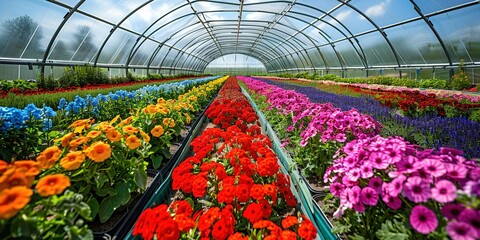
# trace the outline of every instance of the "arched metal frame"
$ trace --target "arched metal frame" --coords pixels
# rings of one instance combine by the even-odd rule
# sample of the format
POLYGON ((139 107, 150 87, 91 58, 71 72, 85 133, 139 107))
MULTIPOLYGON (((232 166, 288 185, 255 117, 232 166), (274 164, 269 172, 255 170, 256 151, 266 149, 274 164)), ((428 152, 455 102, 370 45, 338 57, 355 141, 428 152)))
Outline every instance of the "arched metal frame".
MULTIPOLYGON (((353 0, 330 0, 338 2, 332 9, 323 9, 293 0, 271 0, 249 3, 242 0, 238 2, 228 2, 217 0, 188 0, 184 3, 178 5, 170 11, 151 22, 142 32, 136 32, 122 25, 136 13, 143 8, 159 0, 146 0, 125 14, 118 22, 114 23, 93 15, 83 10, 79 9, 86 0, 80 0, 73 6, 54 0, 44 0, 69 10, 49 40, 41 61, 37 61, 32 64, 40 66, 43 75, 45 66, 83 64, 78 62, 60 61, 48 59, 60 33, 74 14, 80 14, 113 27, 100 45, 99 49, 93 57, 93 65, 104 67, 118 67, 127 68, 132 67, 150 69, 178 69, 197 72, 204 71, 207 65, 213 60, 226 54, 235 53, 243 54, 257 59, 264 64, 268 71, 283 71, 295 69, 329 69, 336 66, 330 66, 321 48, 328 46, 333 50, 333 54, 342 70, 351 68, 344 60, 342 55, 336 48, 335 43, 347 43, 356 55, 365 69, 371 68, 361 42, 357 37, 376 32, 380 34, 396 62, 394 67, 399 68, 410 65, 401 63, 399 53, 384 30, 412 22, 424 22, 428 27, 435 37, 445 55, 447 63, 443 66, 451 66, 455 65, 444 41, 429 18, 438 15, 464 8, 478 6, 479 1, 472 0, 430 13, 424 14, 415 0, 409 0, 418 17, 398 22, 382 27, 366 14, 357 8, 353 0), (117 30, 122 30, 138 38, 131 48, 125 63, 120 66, 116 64, 100 63, 99 59, 106 45, 117 30), (372 28, 366 31, 354 34, 347 26, 334 16, 337 10, 346 7, 366 19, 372 28), (193 16, 198 20, 187 26, 195 29, 190 32, 184 32, 180 29, 164 39, 157 39, 153 36, 164 29, 173 27, 181 20, 193 16), (147 41, 157 44, 142 65, 130 65, 137 53, 147 41), (238 13, 238 19, 207 20, 204 14, 211 13, 238 13), (274 21, 260 20, 246 20, 242 14, 253 12, 268 14, 273 17, 274 21), (235 7, 231 9, 205 10, 200 12, 195 5, 203 2, 224 6, 235 7), (326 25, 344 37, 339 39, 329 39, 328 32, 316 26, 318 22, 326 25), (304 31, 310 28, 318 30, 319 36, 326 41, 322 44, 317 44, 315 40, 304 31), (322 60, 325 67, 316 67, 309 51, 313 50, 322 60), (264 9, 269 4, 285 4, 284 10, 276 12, 264 9), (153 61, 163 49, 169 49, 158 65, 152 66, 153 61), (301 30, 283 22, 292 19, 305 25, 301 30), (319 13, 318 16, 296 10, 295 5, 319 13), (176 16, 158 27, 157 23, 170 16, 176 16), (162 66, 166 59, 172 59, 170 66, 162 66), (187 8, 191 9, 191 13, 177 14, 187 8), (193 40, 183 45, 179 44, 189 39, 193 40), (248 35, 243 35, 242 30, 248 31, 248 35), (335 24, 323 18, 331 18, 335 24), (228 36, 227 32, 234 33, 228 36), (192 39, 194 33, 196 38, 192 39)), ((7 63, 25 64, 28 60, 0 58, 0 63, 7 63)), ((479 64, 473 61, 473 65, 479 64)), ((29 65, 33 63, 28 61, 29 65)))

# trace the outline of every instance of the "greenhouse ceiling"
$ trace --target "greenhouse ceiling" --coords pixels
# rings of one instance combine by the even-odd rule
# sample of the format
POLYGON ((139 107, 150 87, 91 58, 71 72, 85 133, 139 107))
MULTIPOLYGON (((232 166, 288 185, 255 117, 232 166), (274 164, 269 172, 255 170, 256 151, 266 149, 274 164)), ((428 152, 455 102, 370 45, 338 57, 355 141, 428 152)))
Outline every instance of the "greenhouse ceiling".
POLYGON ((457 66, 461 60, 468 66, 477 66, 480 61, 480 9, 479 0, 312 0, 284 1, 250 0, 207 1, 199 0, 1 0, 0 64, 11 65, 39 66, 43 71, 45 66, 67 66, 79 64, 88 64, 111 68, 176 69, 195 72, 203 72, 208 64, 219 57, 230 54, 243 54, 259 60, 269 72, 288 70, 399 68, 412 68, 426 66, 444 67, 457 66))

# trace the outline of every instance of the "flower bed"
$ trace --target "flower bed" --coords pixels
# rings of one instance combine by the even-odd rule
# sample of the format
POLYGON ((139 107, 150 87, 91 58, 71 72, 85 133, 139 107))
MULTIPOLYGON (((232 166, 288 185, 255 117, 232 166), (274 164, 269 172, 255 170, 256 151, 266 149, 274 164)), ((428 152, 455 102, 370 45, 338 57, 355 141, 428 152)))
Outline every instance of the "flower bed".
POLYGON ((330 103, 344 110, 348 110, 354 108, 365 114, 369 114, 375 119, 382 123, 384 127, 382 133, 383 136, 395 135, 400 136, 409 141, 420 145, 426 148, 430 148, 449 147, 463 150, 468 157, 480 157, 480 123, 470 120, 465 117, 454 117, 450 118, 431 115, 413 118, 399 115, 387 107, 382 105, 377 101, 369 97, 362 97, 346 96, 342 94, 336 94, 319 90, 312 87, 304 87, 287 84, 283 82, 266 80, 262 79, 264 82, 287 89, 292 89, 309 97, 312 101, 322 103, 330 103))
POLYGON ((279 171, 278 159, 272 151, 270 140, 260 133, 260 129, 255 112, 241 93, 239 87, 234 78, 230 78, 220 92, 218 97, 207 111, 207 116, 211 117, 219 126, 206 130, 192 142, 194 155, 186 159, 175 168, 172 174, 172 189, 176 191, 170 204, 162 204, 145 210, 135 225, 133 235, 141 236, 145 239, 151 239, 155 234, 158 238, 179 239, 202 238, 225 239, 276 239, 281 237, 289 239, 315 239, 317 231, 312 222, 295 211, 296 201, 291 191, 288 176, 279 171))
POLYGON ((0 203, 0 220, 4 228, 0 229, 0 236, 35 236, 42 238, 60 235, 72 234, 91 238, 91 231, 83 226, 83 221, 79 216, 89 221, 97 216, 101 222, 105 222, 116 209, 130 202, 132 193, 141 192, 145 189, 147 178, 146 168, 149 161, 161 161, 164 149, 172 138, 178 135, 180 129, 192 119, 192 114, 206 105, 225 80, 224 77, 189 91, 174 100, 159 99, 156 104, 134 110, 130 117, 122 119, 118 116, 109 121, 96 123, 93 119, 78 120, 69 125, 62 137, 55 140, 53 145, 47 148, 39 154, 35 161, 13 161, 9 163, 0 160, 0 195, 3 199, 0 203), (37 197, 30 199, 32 191, 27 188, 34 185, 41 196, 52 197, 44 200, 37 197), (18 230, 21 223, 40 230, 33 234, 29 229, 18 230), (62 219, 68 217, 68 221, 57 221, 56 214, 67 214, 62 219), (68 188, 64 197, 56 196, 68 188), (55 226, 55 231, 48 231, 55 226), (36 179, 37 174, 41 180, 36 179))

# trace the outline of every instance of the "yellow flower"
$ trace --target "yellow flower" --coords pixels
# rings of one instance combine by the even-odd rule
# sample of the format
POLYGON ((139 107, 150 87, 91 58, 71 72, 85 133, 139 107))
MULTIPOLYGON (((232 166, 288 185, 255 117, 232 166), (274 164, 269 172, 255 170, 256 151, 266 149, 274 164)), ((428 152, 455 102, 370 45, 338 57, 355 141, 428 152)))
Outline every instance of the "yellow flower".
POLYGON ((95 131, 90 131, 87 135, 86 137, 92 139, 97 137, 102 134, 100 133, 102 132, 98 131, 93 130, 95 131))
POLYGON ((140 133, 142 137, 145 142, 149 142, 150 140, 150 136, 143 131, 141 130, 140 129, 140 133))
POLYGON ((76 148, 80 145, 83 144, 89 140, 89 138, 85 137, 81 136, 83 137, 80 137, 71 141, 70 142, 69 144, 71 148, 76 148))
POLYGON ((53 167, 55 163, 59 158, 60 155, 62 151, 56 146, 52 146, 44 150, 36 159, 41 169, 45 169, 53 167))
POLYGON ((98 127, 100 130, 106 133, 115 128, 110 124, 107 122, 103 122, 99 124, 98 127))
POLYGON ((130 149, 134 149, 138 148, 141 144, 141 142, 139 138, 134 135, 130 135, 126 140, 126 144, 130 149))
POLYGON ((110 145, 102 142, 97 142, 84 150, 84 152, 92 161, 97 162, 102 162, 108 159, 111 155, 111 150, 110 145))
POLYGON ((172 128, 175 127, 175 121, 171 118, 164 118, 163 120, 163 124, 168 127, 172 128))
POLYGON ((61 141, 62 148, 63 147, 69 146, 68 145, 69 143, 74 136, 75 138, 75 133, 69 133, 60 138, 53 141, 56 142, 61 141))
POLYGON ((40 195, 46 197, 62 193, 65 189, 71 185, 70 180, 68 177, 62 174, 56 174, 52 175, 48 175, 40 179, 35 187, 35 188, 39 194, 40 195))
POLYGON ((108 131, 106 136, 108 140, 110 140, 112 142, 117 142, 121 140, 121 135, 117 130, 113 129, 110 129, 112 130, 108 131))
POLYGON ((127 125, 129 126, 124 126, 122 130, 123 130, 124 133, 133 134, 137 133, 139 129, 135 127, 131 126, 133 125, 127 125))
POLYGON ((158 98, 157 101, 158 104, 164 104, 166 102, 164 98, 158 98))
POLYGON ((0 219, 8 219, 14 216, 28 204, 34 191, 24 186, 16 186, 10 189, 6 189, 0 192, 0 219))
POLYGON ((153 114, 158 112, 159 110, 157 106, 155 105, 148 105, 145 109, 144 107, 144 112, 147 113, 153 114))
POLYGON ((164 133, 164 128, 160 125, 158 125, 154 127, 151 131, 152 136, 157 137, 159 137, 163 135, 164 133))
POLYGON ((66 155, 65 157, 60 160, 60 164, 64 169, 69 170, 74 170, 79 168, 85 159, 85 155, 80 151, 74 151, 76 152, 71 152, 66 155))

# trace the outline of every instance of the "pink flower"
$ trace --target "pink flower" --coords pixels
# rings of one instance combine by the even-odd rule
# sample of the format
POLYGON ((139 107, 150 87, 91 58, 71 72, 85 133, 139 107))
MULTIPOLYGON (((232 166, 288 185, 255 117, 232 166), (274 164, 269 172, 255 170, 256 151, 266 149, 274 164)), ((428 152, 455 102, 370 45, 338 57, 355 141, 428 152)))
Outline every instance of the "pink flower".
POLYGON ((441 160, 436 158, 432 158, 434 159, 427 159, 423 161, 423 166, 427 173, 428 173, 433 176, 437 177, 441 177, 442 176, 446 173, 446 169, 445 166, 441 160))
POLYGON ((368 186, 372 188, 379 194, 381 194, 382 190, 382 187, 383 181, 380 177, 376 176, 372 178, 371 178, 369 182, 368 186))
POLYGON ((406 178, 404 175, 400 175, 391 182, 388 184, 387 188, 389 192, 389 195, 396 197, 397 196, 400 194, 403 188, 403 183, 405 182, 406 178))
POLYGON ((365 210, 365 206, 360 202, 358 203, 353 205, 353 209, 359 213, 363 213, 365 210))
POLYGON ((351 188, 346 188, 345 191, 342 192, 340 198, 341 205, 343 205, 348 208, 353 208, 353 205, 358 203, 360 199, 359 200, 361 190, 360 187, 356 186, 355 186, 351 188))
POLYGON ((419 177, 413 176, 415 177, 410 177, 405 184, 404 191, 406 197, 412 201, 416 203, 422 202, 426 202, 429 199, 430 195, 430 190, 429 185, 425 182, 419 177))
POLYGON ((447 180, 442 180, 438 182, 437 182, 435 186, 435 188, 431 189, 431 194, 433 199, 441 203, 446 203, 454 201, 456 197, 456 191, 457 189, 455 185, 451 182, 447 180))
POLYGON ((466 223, 462 222, 449 222, 447 226, 446 225, 446 230, 451 239, 460 240, 474 240, 478 237, 473 227, 470 225, 466 223))
POLYGON ((379 152, 375 152, 370 155, 371 164, 372 162, 372 167, 378 169, 384 169, 388 168, 389 165, 388 160, 388 155, 379 152))
POLYGON ((410 218, 410 225, 418 232, 422 234, 428 234, 434 231, 438 225, 438 220, 435 215, 433 211, 426 207, 421 205, 418 205, 413 208, 409 220, 410 218))
POLYGON ((402 202, 400 198, 398 197, 386 196, 386 199, 382 197, 382 198, 386 203, 391 209, 396 210, 400 209, 402 205, 402 202), (388 200, 388 202, 386 201, 384 200, 388 200))
POLYGON ((365 204, 366 205, 374 206, 377 205, 378 199, 378 195, 376 191, 372 188, 368 187, 366 187, 362 189, 360 197, 361 202, 365 204))
POLYGON ((339 133, 335 135, 335 141, 340 142, 345 142, 347 138, 346 137, 344 133, 339 133))
POLYGON ((476 237, 480 237, 480 211, 468 208, 465 208, 460 214, 458 218, 459 221, 462 222, 469 224, 471 226, 472 226, 476 233, 476 237))
POLYGON ((447 164, 449 163, 445 164, 445 165, 447 172, 447 176, 456 179, 461 179, 465 178, 468 172, 467 168, 462 164, 447 164))
POLYGON ((367 179, 373 176, 374 174, 371 164, 368 162, 364 162, 364 163, 360 168, 361 178, 366 179, 367 179))
POLYGON ((333 195, 337 197, 340 197, 341 193, 344 191, 345 187, 343 184, 337 182, 330 185, 330 191, 332 194, 333 195))
POLYGON ((449 220, 457 219, 460 214, 465 208, 462 204, 458 204, 454 203, 456 204, 447 204, 442 207, 441 211, 444 216, 449 220))
POLYGON ((406 173, 411 173, 417 170, 418 168, 415 163, 419 161, 418 160, 416 157, 412 156, 407 156, 407 157, 396 163, 399 172, 406 173))

